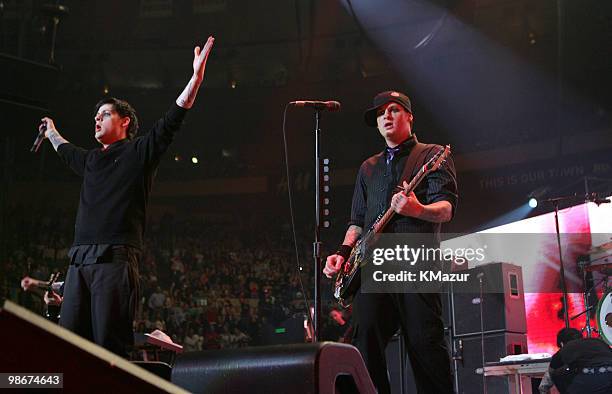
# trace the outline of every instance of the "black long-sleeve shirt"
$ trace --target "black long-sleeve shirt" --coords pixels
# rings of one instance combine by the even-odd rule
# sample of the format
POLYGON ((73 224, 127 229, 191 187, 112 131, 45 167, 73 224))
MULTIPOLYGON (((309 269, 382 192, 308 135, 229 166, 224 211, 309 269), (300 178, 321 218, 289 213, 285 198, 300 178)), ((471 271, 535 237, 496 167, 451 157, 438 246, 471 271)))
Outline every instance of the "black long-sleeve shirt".
POLYGON ((74 246, 103 244, 114 245, 128 245, 141 249, 144 235, 146 208, 154 177, 162 155, 167 149, 181 125, 187 110, 174 104, 163 117, 156 122, 147 134, 131 140, 126 139, 115 142, 105 149, 98 148, 86 150, 69 143, 62 144, 58 148, 59 155, 77 174, 83 177, 78 211, 76 220, 74 246))
MULTIPOLYGON (((553 356, 549 365, 549 374, 558 390, 562 393, 574 393, 578 392, 591 393, 608 393, 611 386, 612 375, 607 368, 612 366, 612 351, 607 343, 598 338, 580 338, 568 342, 557 352, 553 356), (589 388, 572 382, 581 374, 588 377, 589 388), (607 372, 595 375, 593 372, 599 371, 602 367, 607 372), (585 367, 589 375, 584 374, 585 367)), ((539 385, 545 390, 551 387, 550 382, 539 385)), ((585 384, 584 380, 580 383, 585 384)))
POLYGON ((604 342, 598 338, 586 338, 573 340, 564 345, 558 352, 553 355, 550 364, 550 368, 557 369, 565 366, 575 371, 585 367, 612 366, 612 349, 604 342))
MULTIPOLYGON (((408 157, 412 149, 418 142, 414 134, 399 146, 400 150, 395 155, 389 166, 386 159, 387 154, 384 150, 363 162, 359 170, 353 195, 350 225, 356 225, 368 230, 380 213, 388 209, 392 195, 396 192, 395 187, 401 183, 401 177, 408 157)), ((417 198, 421 203, 426 205, 439 201, 448 201, 452 206, 454 214, 458 199, 456 176, 453 160, 449 157, 444 165, 439 169, 427 175, 414 191, 417 198)), ((395 215, 385 228, 384 232, 402 233, 429 233, 434 234, 435 240, 439 242, 440 223, 434 223, 410 217, 395 215)), ((421 167, 443 147, 434 145, 422 151, 417 160, 413 171, 407 182, 415 175, 421 167)))

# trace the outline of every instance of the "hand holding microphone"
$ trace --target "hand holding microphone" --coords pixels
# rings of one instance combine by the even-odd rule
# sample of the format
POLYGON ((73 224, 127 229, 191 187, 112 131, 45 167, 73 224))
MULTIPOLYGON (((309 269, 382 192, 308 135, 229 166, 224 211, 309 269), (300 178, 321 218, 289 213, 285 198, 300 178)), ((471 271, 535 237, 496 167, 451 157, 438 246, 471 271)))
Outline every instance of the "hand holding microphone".
POLYGON ((38 128, 39 132, 30 150, 30 151, 34 153, 38 152, 39 148, 46 137, 47 130, 53 130, 55 127, 52 119, 47 117, 41 118, 41 122, 38 128))
POLYGON ((38 134, 30 150, 30 152, 37 153, 41 145, 44 140, 47 127, 47 123, 43 119, 40 124, 38 128, 39 133, 38 134))

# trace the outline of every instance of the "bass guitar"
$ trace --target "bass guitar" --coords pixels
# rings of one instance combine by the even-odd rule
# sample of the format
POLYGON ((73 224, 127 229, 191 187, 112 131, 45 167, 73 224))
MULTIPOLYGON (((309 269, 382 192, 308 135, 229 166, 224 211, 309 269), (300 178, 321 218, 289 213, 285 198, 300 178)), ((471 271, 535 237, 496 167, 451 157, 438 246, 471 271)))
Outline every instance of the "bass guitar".
MULTIPOLYGON (((366 233, 359 238, 337 275, 335 280, 334 293, 335 298, 341 306, 346 307, 350 306, 352 299, 360 287, 361 283, 361 268, 367 263, 367 259, 378 236, 393 217, 396 211, 389 207, 386 211, 381 213, 366 233)), ((435 155, 422 166, 406 187, 399 187, 406 194, 411 193, 430 172, 438 170, 444 163, 450 154, 450 145, 447 145, 444 149, 440 149, 435 155)))

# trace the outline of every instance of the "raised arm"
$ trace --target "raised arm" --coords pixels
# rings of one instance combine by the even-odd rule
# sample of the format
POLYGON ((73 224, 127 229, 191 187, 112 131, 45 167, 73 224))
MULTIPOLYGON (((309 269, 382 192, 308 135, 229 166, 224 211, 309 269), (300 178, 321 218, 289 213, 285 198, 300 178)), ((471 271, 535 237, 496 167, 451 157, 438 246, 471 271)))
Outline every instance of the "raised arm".
POLYGON ((193 71, 194 72, 191 78, 185 88, 176 100, 176 104, 181 107, 187 109, 192 107, 204 77, 204 73, 208 56, 212 48, 214 41, 214 37, 210 36, 202 49, 198 45, 194 48, 193 71))

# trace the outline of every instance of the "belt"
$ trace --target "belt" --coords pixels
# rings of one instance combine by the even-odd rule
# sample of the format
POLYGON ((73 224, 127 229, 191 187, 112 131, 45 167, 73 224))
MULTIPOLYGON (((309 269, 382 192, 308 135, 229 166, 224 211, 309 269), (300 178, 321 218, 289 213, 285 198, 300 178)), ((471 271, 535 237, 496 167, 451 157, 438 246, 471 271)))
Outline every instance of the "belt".
POLYGON ((586 367, 581 368, 577 368, 576 372, 580 374, 595 374, 612 373, 612 365, 605 365, 607 366, 586 367))

